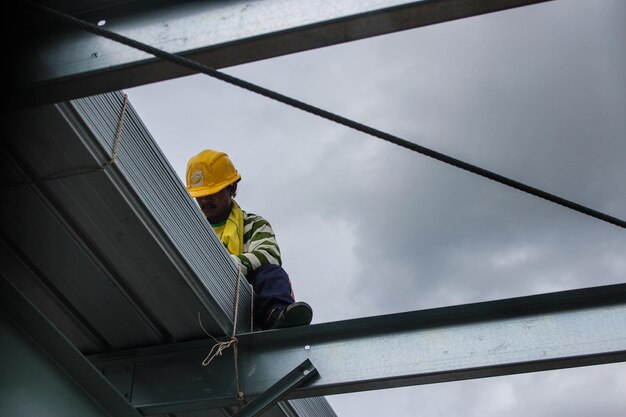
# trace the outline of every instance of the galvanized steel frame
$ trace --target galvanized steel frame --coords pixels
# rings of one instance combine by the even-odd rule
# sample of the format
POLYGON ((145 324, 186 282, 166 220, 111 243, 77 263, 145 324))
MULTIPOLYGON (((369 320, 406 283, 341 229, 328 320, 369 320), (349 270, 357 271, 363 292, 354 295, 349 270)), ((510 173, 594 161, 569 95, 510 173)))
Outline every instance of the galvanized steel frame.
MULTIPOLYGON (((626 283, 415 312, 321 324, 300 328, 239 335, 239 349, 242 390, 253 399, 304 359, 312 360, 322 377, 290 393, 287 398, 298 398, 607 363, 626 361, 626 283)), ((79 8, 64 11, 93 22, 106 19, 108 29, 219 68, 411 28, 542 2, 546 0, 489 0, 478 2, 463 0, 404 1, 380 0, 333 2, 291 2, 283 0, 213 2, 184 0, 164 2, 116 2, 104 0, 90 3, 89 10, 79 8)), ((12 79, 17 107, 32 106, 126 88, 187 75, 188 70, 100 38, 34 18, 24 29, 31 32, 12 79)), ((232 361, 224 357, 205 369, 199 365, 213 341, 205 340, 96 355, 89 358, 121 392, 130 395, 132 404, 144 415, 231 406, 236 404, 232 383, 232 361)), ((51 8, 66 3, 50 1, 51 8)))
MULTIPOLYGON (((521 373, 626 361, 626 283, 608 286, 581 289, 345 321, 281 330, 239 335, 239 377, 242 391, 250 398, 260 394, 305 359, 310 359, 321 374, 315 381, 290 393, 286 398, 298 398, 521 373)), ((120 374, 120 369, 131 366, 134 370, 132 384, 132 404, 145 415, 235 405, 232 358, 223 358, 206 368, 199 365, 213 342, 208 340, 92 356, 94 364, 105 372, 120 374)))
MULTIPOLYGON (((59 0, 46 1, 46 6, 71 14, 92 23, 105 22, 108 29, 166 51, 182 55, 215 68, 222 68, 349 41, 542 2, 547 0, 483 0, 479 1, 457 0, 381 0, 337 1, 313 0, 298 2, 289 0, 173 1, 116 1, 102 0, 78 6, 59 0)), ((38 14, 35 8, 21 7, 17 38, 23 40, 16 55, 17 61, 9 70, 10 87, 15 88, 14 100, 10 105, 22 107, 52 103, 189 75, 191 70, 161 61, 147 54, 85 32, 49 21, 49 17, 38 14)))

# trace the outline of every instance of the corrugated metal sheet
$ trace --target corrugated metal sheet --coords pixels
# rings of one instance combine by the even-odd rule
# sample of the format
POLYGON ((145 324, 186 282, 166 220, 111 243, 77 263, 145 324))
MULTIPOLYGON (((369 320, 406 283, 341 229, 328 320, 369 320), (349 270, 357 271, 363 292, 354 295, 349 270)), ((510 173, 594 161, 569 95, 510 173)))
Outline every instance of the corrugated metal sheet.
POLYGON ((297 416, 327 416, 331 417, 336 415, 334 411, 328 402, 319 397, 312 397, 286 401, 294 411, 297 416))
MULTIPOLYGON (((121 93, 110 94, 23 112, 12 118, 4 148, 11 183, 3 192, 1 229, 8 247, 29 271, 45 282, 52 304, 65 306, 65 313, 51 319, 80 337, 74 341, 85 353, 205 337, 196 317, 200 312, 204 326, 216 336, 230 332, 236 272, 223 247, 186 193, 180 182, 130 105, 116 162, 104 170, 91 170, 108 162, 122 103, 121 93), (98 339, 97 347, 86 341, 98 339), (82 323, 80 330, 71 324, 82 323), (51 176, 57 179, 40 181, 51 176)), ((244 285, 241 293, 240 324, 249 323, 250 290, 244 285)))
MULTIPOLYGON (((228 255, 132 107, 128 106, 115 162, 104 169, 99 169, 110 160, 123 101, 122 93, 116 92, 28 110, 3 116, 3 140, 0 152, 2 167, 2 203, 0 209, 0 273, 28 297, 83 354, 88 354, 202 338, 206 337, 198 321, 199 312, 204 326, 214 337, 230 333, 237 272, 228 255)), ((250 288, 242 285, 238 329, 245 332, 250 326, 250 288)), ((327 401, 320 399, 302 400, 303 408, 310 401, 330 410, 327 401)), ((210 415, 228 415, 233 410, 213 410, 210 415)), ((276 406, 271 412, 286 413, 276 406)), ((289 402, 295 408, 300 400, 289 402)))
MULTIPOLYGON (((223 312, 230 316, 234 297, 234 283, 236 279, 234 268, 225 250, 189 196, 169 163, 165 158, 131 106, 128 111, 130 116, 124 126, 121 144, 121 151, 115 163, 134 191, 179 253, 183 255, 185 261, 191 268, 198 280, 207 288, 223 312)), ((120 93, 114 93, 71 102, 77 111, 90 127, 95 136, 104 147, 112 149, 121 103, 120 93)), ((250 304, 250 293, 246 287, 242 293, 242 304, 250 304)), ((247 310, 243 309, 242 313, 247 315, 247 310)))

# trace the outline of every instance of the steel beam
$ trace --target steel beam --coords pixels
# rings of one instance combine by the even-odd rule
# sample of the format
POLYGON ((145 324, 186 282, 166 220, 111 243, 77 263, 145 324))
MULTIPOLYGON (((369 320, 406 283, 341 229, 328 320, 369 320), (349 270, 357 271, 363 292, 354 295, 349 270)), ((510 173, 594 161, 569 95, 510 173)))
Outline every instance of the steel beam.
MULTIPOLYGON (((17 289, 6 280, 4 276, 0 276, 0 316, 4 315, 41 349, 42 353, 52 360, 58 367, 108 415, 124 417, 139 417, 140 415, 129 403, 119 390, 106 378, 47 320, 45 316, 26 299, 17 289)), ((3 375, 2 378, 9 378, 9 375, 3 375)), ((36 397, 32 401, 39 401, 36 397)), ((32 377, 37 378, 38 374, 32 377)))
MULTIPOLYGON (((95 24, 100 22, 105 28, 166 51, 182 55, 217 69, 311 49, 541 2, 546 0, 380 0, 336 1, 246 0, 212 1, 206 0, 132 1, 102 0, 91 2, 68 2, 64 0, 49 0, 45 5, 95 24)), ((25 2, 18 2, 18 32, 11 35, 21 41, 14 55, 17 62, 9 67, 9 86, 15 91, 10 105, 16 108, 52 103, 189 75, 190 70, 154 58, 144 53, 51 20, 32 6, 24 6, 25 2)))
POLYGON ((278 381, 263 393, 259 395, 242 409, 232 417, 252 417, 260 415, 283 398, 289 392, 301 386, 318 374, 316 369, 309 359, 306 360, 278 381))
MULTIPOLYGON (((288 372, 308 358, 314 363, 320 375, 315 381, 288 394, 286 398, 298 398, 494 376, 624 361, 626 357, 626 284, 590 288, 337 322, 287 329, 239 335, 239 381, 246 398, 253 398, 266 390, 288 372)), ((104 372, 121 375, 120 368, 132 366, 134 373, 131 403, 143 414, 148 415, 235 405, 232 358, 225 354, 205 368, 200 365, 214 341, 195 341, 188 343, 171 345, 93 356, 93 363, 104 372)))

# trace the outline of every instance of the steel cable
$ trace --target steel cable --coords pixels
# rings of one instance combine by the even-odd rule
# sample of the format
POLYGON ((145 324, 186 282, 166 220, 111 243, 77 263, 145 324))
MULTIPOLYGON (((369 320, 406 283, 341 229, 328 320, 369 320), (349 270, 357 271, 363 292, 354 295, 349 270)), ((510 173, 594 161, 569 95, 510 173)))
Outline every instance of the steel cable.
POLYGON ((300 101, 217 70, 179 55, 167 52, 74 17, 39 4, 26 0, 25 3, 63 22, 68 23, 84 30, 134 48, 179 65, 210 76, 260 95, 334 122, 366 134, 394 144, 464 170, 532 195, 625 229, 626 221, 609 215, 501 175, 449 156, 382 131, 300 101))

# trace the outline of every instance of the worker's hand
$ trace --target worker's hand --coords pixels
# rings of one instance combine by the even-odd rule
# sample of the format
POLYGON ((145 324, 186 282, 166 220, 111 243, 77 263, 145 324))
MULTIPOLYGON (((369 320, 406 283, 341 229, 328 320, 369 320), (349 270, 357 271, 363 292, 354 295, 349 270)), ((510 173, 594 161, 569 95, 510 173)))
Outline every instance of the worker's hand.
POLYGON ((243 275, 246 275, 247 271, 247 269, 242 263, 238 256, 230 254, 231 259, 232 259, 235 264, 236 267, 240 268, 243 275))

